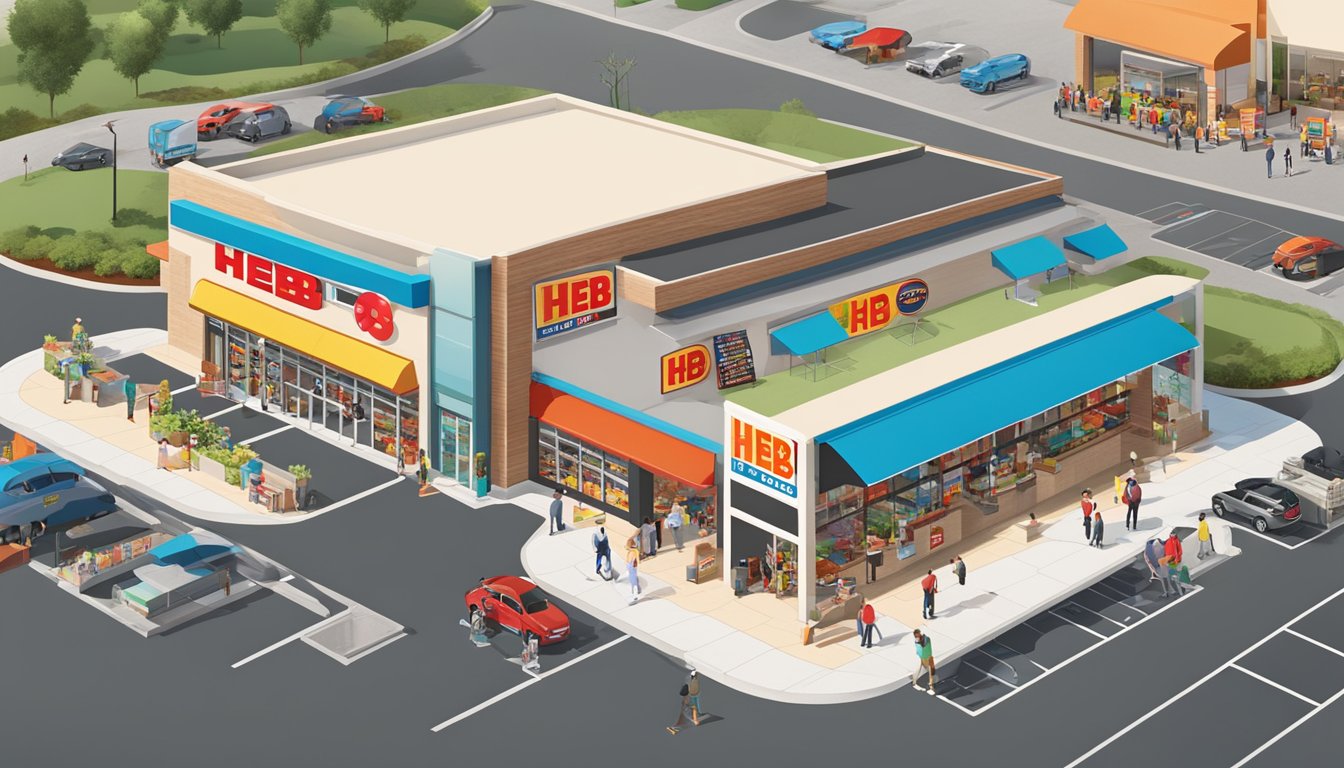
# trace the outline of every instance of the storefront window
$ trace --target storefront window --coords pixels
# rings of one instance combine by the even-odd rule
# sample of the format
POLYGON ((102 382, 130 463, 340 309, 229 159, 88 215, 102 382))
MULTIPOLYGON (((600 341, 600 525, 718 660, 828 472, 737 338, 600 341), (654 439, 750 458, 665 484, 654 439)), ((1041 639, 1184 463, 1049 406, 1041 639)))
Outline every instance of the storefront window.
POLYGON ((606 453, 604 465, 605 473, 605 485, 604 498, 606 503, 624 511, 629 511, 628 485, 629 481, 629 464, 627 460, 610 453, 606 453))
POLYGON ((1091 39, 1092 49, 1092 90, 1096 93, 1105 93, 1117 85, 1120 79, 1121 57, 1121 46, 1103 40, 1091 39))
POLYGON ((715 488, 700 489, 688 486, 674 479, 655 475, 653 509, 655 516, 665 517, 674 502, 680 503, 686 511, 690 525, 711 534, 717 529, 717 492, 715 488))
POLYGON ((1128 400, 1129 382, 1120 381, 1095 390, 1082 397, 1070 401, 1047 412, 1046 425, 1023 435, 1016 444, 1026 448, 1017 447, 1003 459, 1012 465, 1009 469, 1018 476, 1024 476, 1031 471, 1030 463, 1041 459, 1055 457, 1128 422, 1129 416, 1128 400))
MULTIPOLYGON (((603 502, 622 511, 629 511, 629 477, 631 469, 628 459, 602 450, 544 423, 538 423, 538 446, 537 475, 543 479, 566 486, 591 499, 603 502)), ((464 425, 469 430, 469 423, 464 419, 458 419, 458 443, 462 451, 469 451, 469 435, 463 443, 462 432, 464 425)))
POLYGON ((543 479, 555 483, 560 483, 557 473, 557 463, 556 430, 552 427, 543 423, 539 424, 538 451, 538 475, 543 479))
POLYGON ((865 494, 865 489, 858 486, 845 485, 819 494, 817 498, 816 523, 820 526, 832 521, 861 510, 864 506, 865 494))
POLYGON ((1192 376, 1193 352, 1184 352, 1153 367, 1153 395, 1154 417, 1160 424, 1192 414, 1193 382, 1192 376))
MULTIPOLYGON (((458 482, 465 484, 471 482, 473 468, 470 454, 471 438, 471 420, 440 408, 440 466, 442 471, 458 482)), ((549 465, 550 475, 546 478, 554 480, 554 434, 552 429, 549 452, 549 457, 546 463, 538 462, 544 466, 549 465)))
POLYGON ((817 529, 816 556, 819 560, 827 560, 839 567, 843 567, 864 556, 865 552, 865 540, 864 517, 861 511, 832 522, 817 529))
POLYGON ((1145 109, 1152 107, 1159 109, 1164 115, 1167 108, 1178 107, 1182 113, 1183 124, 1192 129, 1197 121, 1202 122, 1207 119, 1202 98, 1202 69, 1196 66, 1145 55, 1124 50, 1121 54, 1122 110, 1127 114, 1131 103, 1137 102, 1136 106, 1145 109))
POLYGON ((1303 98, 1313 106, 1325 106, 1320 103, 1325 99, 1337 110, 1339 101, 1344 99, 1344 55, 1327 53, 1319 51, 1308 51, 1305 60, 1305 70, 1303 74, 1303 98))

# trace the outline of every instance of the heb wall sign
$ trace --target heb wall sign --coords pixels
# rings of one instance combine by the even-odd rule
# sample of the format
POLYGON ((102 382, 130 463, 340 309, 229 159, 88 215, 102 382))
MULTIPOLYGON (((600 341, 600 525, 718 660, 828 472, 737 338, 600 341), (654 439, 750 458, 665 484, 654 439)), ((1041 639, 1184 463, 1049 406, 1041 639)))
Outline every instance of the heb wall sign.
POLYGON ((851 338, 884 328, 900 315, 915 315, 926 305, 929 294, 928 284, 924 280, 915 278, 907 280, 852 297, 830 306, 829 310, 851 338))
POLYGON ((730 468, 733 473, 791 498, 797 498, 796 471, 797 443, 744 421, 734 416, 730 418, 731 451, 730 468))
POLYGON ((935 549, 942 545, 945 540, 945 536, 944 529, 940 526, 931 526, 929 536, 929 546, 930 550, 935 549))
POLYGON ((702 344, 697 344, 674 351, 661 357, 660 372, 660 390, 663 395, 700 383, 708 377, 711 368, 709 348, 702 344))
POLYGON ((543 339, 598 321, 615 317, 617 313, 614 268, 586 272, 536 284, 534 288, 534 314, 537 339, 543 339))

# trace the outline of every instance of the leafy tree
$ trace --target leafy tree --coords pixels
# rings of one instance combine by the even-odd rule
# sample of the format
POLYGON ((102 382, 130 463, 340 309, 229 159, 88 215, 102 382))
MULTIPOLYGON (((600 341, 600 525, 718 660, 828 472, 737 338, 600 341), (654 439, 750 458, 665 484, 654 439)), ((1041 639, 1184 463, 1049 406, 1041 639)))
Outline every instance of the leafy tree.
POLYGON ((178 20, 179 10, 177 3, 172 0, 141 0, 136 9, 137 13, 151 22, 155 30, 166 40, 171 34, 178 20))
POLYGON ((609 89, 609 105, 617 109, 630 109, 629 90, 627 78, 636 65, 636 61, 632 59, 617 59, 615 52, 610 52, 607 57, 598 62, 603 71, 599 77, 602 83, 609 89), (622 85, 625 91, 625 106, 622 105, 622 85))
POLYGON ((385 42, 390 41, 390 26, 395 23, 404 21, 410 9, 416 4, 416 0, 358 0, 358 8, 372 15, 385 29, 385 42))
POLYGON ((330 0, 277 0, 276 9, 276 17, 282 29, 299 48, 299 64, 303 64, 303 49, 313 44, 329 31, 332 25, 332 13, 330 0))
POLYGON ((138 79, 149 72, 162 54, 167 37, 150 19, 135 12, 128 12, 118 15, 106 29, 105 36, 108 57, 117 73, 133 81, 136 95, 139 96, 138 79))
POLYGON ((208 34, 217 37, 217 48, 222 47, 222 35, 231 29, 243 16, 242 0, 186 0, 186 16, 190 22, 200 27, 208 34))
POLYGON ((18 80, 49 96, 49 115, 54 118, 54 98, 67 92, 95 46, 88 12, 83 0, 17 0, 8 17, 9 37, 18 49, 18 80))

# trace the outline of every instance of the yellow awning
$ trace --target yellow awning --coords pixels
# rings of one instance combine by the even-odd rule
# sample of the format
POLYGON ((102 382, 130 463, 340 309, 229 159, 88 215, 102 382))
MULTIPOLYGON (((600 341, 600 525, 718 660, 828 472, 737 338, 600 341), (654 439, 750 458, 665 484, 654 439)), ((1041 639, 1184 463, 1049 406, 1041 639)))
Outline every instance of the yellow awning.
POLYGON ((198 280, 194 287, 188 304, 198 311, 246 329, 281 345, 322 360, 355 376, 369 381, 400 395, 415 391, 418 387, 414 366, 411 361, 380 348, 331 330, 311 321, 294 316, 269 305, 205 280, 198 280))

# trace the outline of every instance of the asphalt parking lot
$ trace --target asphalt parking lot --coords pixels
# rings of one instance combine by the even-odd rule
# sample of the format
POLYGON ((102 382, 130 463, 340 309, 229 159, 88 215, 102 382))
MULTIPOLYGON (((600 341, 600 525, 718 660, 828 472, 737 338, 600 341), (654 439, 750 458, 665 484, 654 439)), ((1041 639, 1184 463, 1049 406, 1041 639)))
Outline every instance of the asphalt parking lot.
MULTIPOLYGON (((248 443, 266 461, 280 468, 300 464, 310 467, 314 471, 309 489, 317 495, 316 510, 363 495, 400 478, 395 472, 379 466, 300 427, 294 427, 275 432, 262 432, 264 436, 248 443)), ((264 419, 276 423, 272 430, 286 426, 284 422, 257 414, 264 419)), ((232 416, 246 409, 223 415, 232 416)))
POLYGON ((1146 566, 1137 561, 1099 582, 999 635, 989 642, 949 663, 934 686, 939 698, 974 716, 1009 698, 1036 680, 1080 657, 1194 594, 1190 592, 1180 598, 1163 598, 1161 584, 1151 580, 1146 566))
POLYGON ((1279 529, 1272 529, 1263 534, 1256 531, 1248 518, 1229 513, 1220 519, 1227 523, 1255 535, 1290 549, 1295 549, 1326 534, 1329 531, 1325 527, 1303 521, 1295 525, 1279 529))
POLYGON ((1274 248, 1296 235, 1273 226, 1252 219, 1199 205, 1172 203, 1144 212, 1140 216, 1162 227, 1153 237, 1158 240, 1254 270, 1261 270, 1271 265, 1274 248))
POLYGON ((137 384, 151 384, 156 385, 166 379, 169 383, 170 390, 177 390, 194 385, 194 379, 189 375, 142 353, 138 353, 113 360, 108 363, 115 370, 126 375, 137 384))

